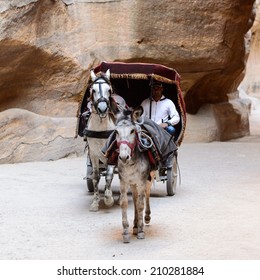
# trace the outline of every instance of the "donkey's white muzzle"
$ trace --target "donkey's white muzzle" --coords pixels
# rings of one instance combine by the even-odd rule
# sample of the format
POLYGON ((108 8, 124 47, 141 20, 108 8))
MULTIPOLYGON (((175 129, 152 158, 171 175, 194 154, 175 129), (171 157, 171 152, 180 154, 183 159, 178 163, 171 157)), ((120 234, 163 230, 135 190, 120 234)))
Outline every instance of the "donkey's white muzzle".
POLYGON ((124 164, 126 164, 130 161, 131 157, 131 149, 125 144, 121 144, 120 146, 118 159, 124 164))

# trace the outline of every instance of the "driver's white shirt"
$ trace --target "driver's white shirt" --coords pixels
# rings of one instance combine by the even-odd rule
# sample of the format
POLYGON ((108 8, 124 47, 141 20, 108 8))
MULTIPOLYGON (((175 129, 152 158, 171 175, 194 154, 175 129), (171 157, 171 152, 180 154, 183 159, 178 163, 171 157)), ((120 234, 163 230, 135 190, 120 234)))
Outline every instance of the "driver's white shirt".
POLYGON ((144 115, 149 118, 150 118, 150 101, 151 103, 151 118, 155 123, 160 124, 164 122, 168 122, 172 124, 172 125, 176 125, 180 120, 180 117, 173 102, 169 99, 162 95, 161 99, 160 100, 156 102, 155 100, 148 98, 144 100, 141 104, 144 110, 144 115))

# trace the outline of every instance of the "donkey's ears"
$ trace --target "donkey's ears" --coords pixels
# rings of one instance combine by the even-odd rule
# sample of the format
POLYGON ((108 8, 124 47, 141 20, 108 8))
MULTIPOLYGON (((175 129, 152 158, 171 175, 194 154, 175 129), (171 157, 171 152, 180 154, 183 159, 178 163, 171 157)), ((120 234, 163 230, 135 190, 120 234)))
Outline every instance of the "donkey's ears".
POLYGON ((110 69, 108 69, 105 74, 106 77, 109 81, 110 79, 110 69))
POLYGON ((94 72, 94 70, 91 70, 90 73, 92 82, 94 82, 95 81, 97 77, 94 72))
POLYGON ((140 117, 142 116, 143 112, 143 107, 141 106, 139 106, 133 110, 132 115, 132 117, 131 115, 133 121, 136 122, 137 122, 140 117))

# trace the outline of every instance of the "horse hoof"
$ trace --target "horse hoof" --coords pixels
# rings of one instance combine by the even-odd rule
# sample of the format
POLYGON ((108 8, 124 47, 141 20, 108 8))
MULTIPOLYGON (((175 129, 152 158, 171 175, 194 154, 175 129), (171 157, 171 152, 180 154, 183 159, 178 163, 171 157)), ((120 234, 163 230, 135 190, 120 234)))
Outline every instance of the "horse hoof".
POLYGON ((99 207, 97 203, 92 203, 90 207, 90 211, 93 212, 97 212, 99 209, 99 207))
POLYGON ((137 235, 137 239, 144 239, 145 237, 145 233, 143 232, 139 232, 137 235))
POLYGON ((117 205, 120 205, 120 195, 115 201, 116 206, 117 205))
POLYGON ((133 230, 133 235, 137 235, 138 231, 137 227, 134 227, 133 230))
POLYGON ((128 234, 123 234, 123 243, 130 243, 130 235, 128 234))
POLYGON ((104 200, 105 205, 108 207, 112 207, 114 205, 114 201, 113 197, 105 197, 104 200))
POLYGON ((148 217, 145 217, 145 223, 148 224, 149 224, 151 219, 150 216, 146 216, 148 217))

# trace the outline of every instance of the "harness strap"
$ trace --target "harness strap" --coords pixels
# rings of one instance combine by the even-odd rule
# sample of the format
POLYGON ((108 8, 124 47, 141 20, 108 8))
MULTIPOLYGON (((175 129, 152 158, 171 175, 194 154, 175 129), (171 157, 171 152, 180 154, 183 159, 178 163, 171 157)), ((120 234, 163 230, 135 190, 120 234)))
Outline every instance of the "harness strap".
POLYGON ((131 143, 128 141, 124 140, 117 142, 117 146, 118 150, 121 144, 125 144, 130 148, 131 152, 131 156, 133 156, 134 151, 137 144, 137 137, 134 142, 135 143, 131 143))
POLYGON ((107 139, 114 130, 100 131, 89 130, 85 128, 83 132, 84 136, 91 138, 107 139))
POLYGON ((135 147, 137 142, 135 141, 134 143, 130 143, 129 141, 124 140, 122 141, 117 142, 117 147, 120 148, 118 147, 122 144, 126 144, 131 150, 132 151, 133 151, 135 147))
POLYGON ((105 83, 109 84, 111 87, 111 83, 109 79, 106 79, 108 78, 103 75, 101 75, 101 76, 96 78, 90 85, 89 87, 90 87, 99 80, 103 79, 105 82, 99 82, 100 84, 105 83))

